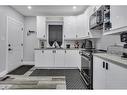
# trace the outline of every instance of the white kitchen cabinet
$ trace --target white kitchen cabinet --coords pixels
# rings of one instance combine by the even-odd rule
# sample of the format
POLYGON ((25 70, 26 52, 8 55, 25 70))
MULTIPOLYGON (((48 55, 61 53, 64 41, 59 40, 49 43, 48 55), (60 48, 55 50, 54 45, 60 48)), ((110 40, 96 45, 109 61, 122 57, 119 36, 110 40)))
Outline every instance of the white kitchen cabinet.
POLYGON ((105 69, 103 67, 103 60, 100 58, 94 56, 93 59, 93 88, 96 89, 105 89, 106 87, 105 80, 106 82, 106 76, 105 69))
POLYGON ((50 50, 35 50, 35 66, 37 67, 52 68, 79 68, 81 71, 81 57, 79 53, 79 50, 54 50, 56 49, 52 50, 52 49, 50 50))
POLYGON ((107 87, 105 88, 110 89, 127 89, 127 75, 126 77, 127 73, 127 68, 126 67, 122 67, 117 65, 110 62, 106 62, 109 64, 108 69, 107 71, 106 69, 107 77, 106 85, 107 87))
MULTIPOLYGON (((102 36, 102 32, 101 31, 93 30, 95 31, 91 30, 90 29, 89 24, 90 16, 95 12, 93 11, 94 9, 93 9, 95 6, 91 6, 89 7, 88 7, 84 13, 84 17, 85 21, 84 19, 85 23, 85 38, 100 38, 102 36)), ((96 8, 96 9, 100 8, 100 6, 96 6, 98 8, 96 8)))
POLYGON ((79 54, 79 50, 74 51, 76 52, 75 57, 75 61, 79 70, 81 71, 81 55, 79 54))
POLYGON ((85 36, 85 23, 86 25, 85 21, 86 23, 85 19, 85 15, 83 14, 79 15, 76 17, 76 38, 79 39, 86 37, 85 36))
POLYGON ((46 41, 46 18, 43 16, 37 16, 37 38, 41 39, 45 39, 46 41))
POLYGON ((53 67, 54 65, 54 59, 53 55, 52 50, 35 50, 35 66, 38 67, 53 67))
POLYGON ((127 89, 127 83, 126 79, 127 81, 127 75, 126 77, 127 72, 127 68, 125 67, 121 67, 123 66, 118 65, 115 63, 113 63, 107 60, 104 60, 101 58, 94 56, 93 65, 93 88, 96 89, 127 89), (108 67, 106 70, 106 64, 108 64, 107 67, 108 67), (104 63, 105 61, 105 67, 103 67, 104 65, 103 61, 104 63))
POLYGON ((65 51, 63 50, 56 50, 54 54, 54 67, 64 67, 64 59, 65 51))
POLYGON ((124 27, 127 26, 127 14, 126 9, 127 11, 127 6, 113 5, 111 5, 110 8, 110 19, 112 26, 111 30, 124 27))
POLYGON ((111 5, 109 11, 110 15, 108 16, 110 17, 109 20, 111 24, 111 28, 106 30, 105 29, 103 35, 118 34, 119 33, 127 30, 127 18, 126 20, 127 16, 127 12, 126 14, 127 6, 113 5, 111 5))
POLYGON ((85 37, 87 38, 88 37, 89 39, 90 35, 90 30, 89 25, 90 13, 90 6, 84 13, 85 25, 85 37))
POLYGON ((74 16, 65 16, 64 19, 63 32, 64 30, 64 39, 76 39, 76 26, 75 25, 76 21, 76 17, 74 16))
POLYGON ((77 50, 66 50, 65 53, 66 51, 65 56, 65 67, 68 67, 77 68, 77 63, 79 68, 80 68, 81 62, 81 58, 77 50))

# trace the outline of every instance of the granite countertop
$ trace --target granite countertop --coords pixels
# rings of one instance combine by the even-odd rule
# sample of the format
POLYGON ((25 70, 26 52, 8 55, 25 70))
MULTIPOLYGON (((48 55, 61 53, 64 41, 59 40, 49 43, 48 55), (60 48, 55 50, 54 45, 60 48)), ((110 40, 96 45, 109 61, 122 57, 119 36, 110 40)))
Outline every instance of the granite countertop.
POLYGON ((103 59, 111 62, 115 64, 118 64, 119 65, 127 68, 127 58, 120 58, 122 57, 114 54, 102 53, 95 53, 92 55, 99 57, 103 59))

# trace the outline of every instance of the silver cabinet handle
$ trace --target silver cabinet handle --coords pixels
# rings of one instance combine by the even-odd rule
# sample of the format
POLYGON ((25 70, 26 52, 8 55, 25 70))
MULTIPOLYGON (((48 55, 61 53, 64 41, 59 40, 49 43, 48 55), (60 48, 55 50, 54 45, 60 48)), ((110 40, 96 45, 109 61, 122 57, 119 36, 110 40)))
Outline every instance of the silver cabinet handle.
POLYGON ((12 48, 8 48, 8 51, 12 51, 13 49, 12 48))
POLYGON ((54 53, 56 53, 56 50, 51 51, 54 53))
POLYGON ((106 70, 108 70, 108 63, 106 63, 106 70))
POLYGON ((105 68, 105 62, 103 60, 103 68, 105 68))
POLYGON ((42 52, 43 53, 44 53, 43 49, 42 52))

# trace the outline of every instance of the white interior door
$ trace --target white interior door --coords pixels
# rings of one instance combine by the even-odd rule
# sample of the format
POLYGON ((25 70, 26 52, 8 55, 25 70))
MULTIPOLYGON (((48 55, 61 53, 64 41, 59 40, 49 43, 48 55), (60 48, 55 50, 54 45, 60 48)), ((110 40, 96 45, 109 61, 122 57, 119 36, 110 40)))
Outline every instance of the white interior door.
POLYGON ((7 40, 8 38, 7 42, 8 40, 7 45, 8 45, 7 48, 8 49, 7 56, 7 70, 8 72, 16 68, 21 65, 21 61, 23 57, 23 24, 20 22, 15 20, 15 19, 8 17, 7 18, 7 35, 8 33, 7 40))

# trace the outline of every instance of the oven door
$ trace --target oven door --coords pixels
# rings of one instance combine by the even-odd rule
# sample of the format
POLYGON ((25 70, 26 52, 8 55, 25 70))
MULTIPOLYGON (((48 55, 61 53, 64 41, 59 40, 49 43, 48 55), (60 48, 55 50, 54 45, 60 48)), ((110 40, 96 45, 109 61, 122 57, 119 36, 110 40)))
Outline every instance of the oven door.
POLYGON ((81 75, 88 89, 89 87, 90 89, 91 81, 91 62, 90 58, 82 55, 81 58, 81 75))

